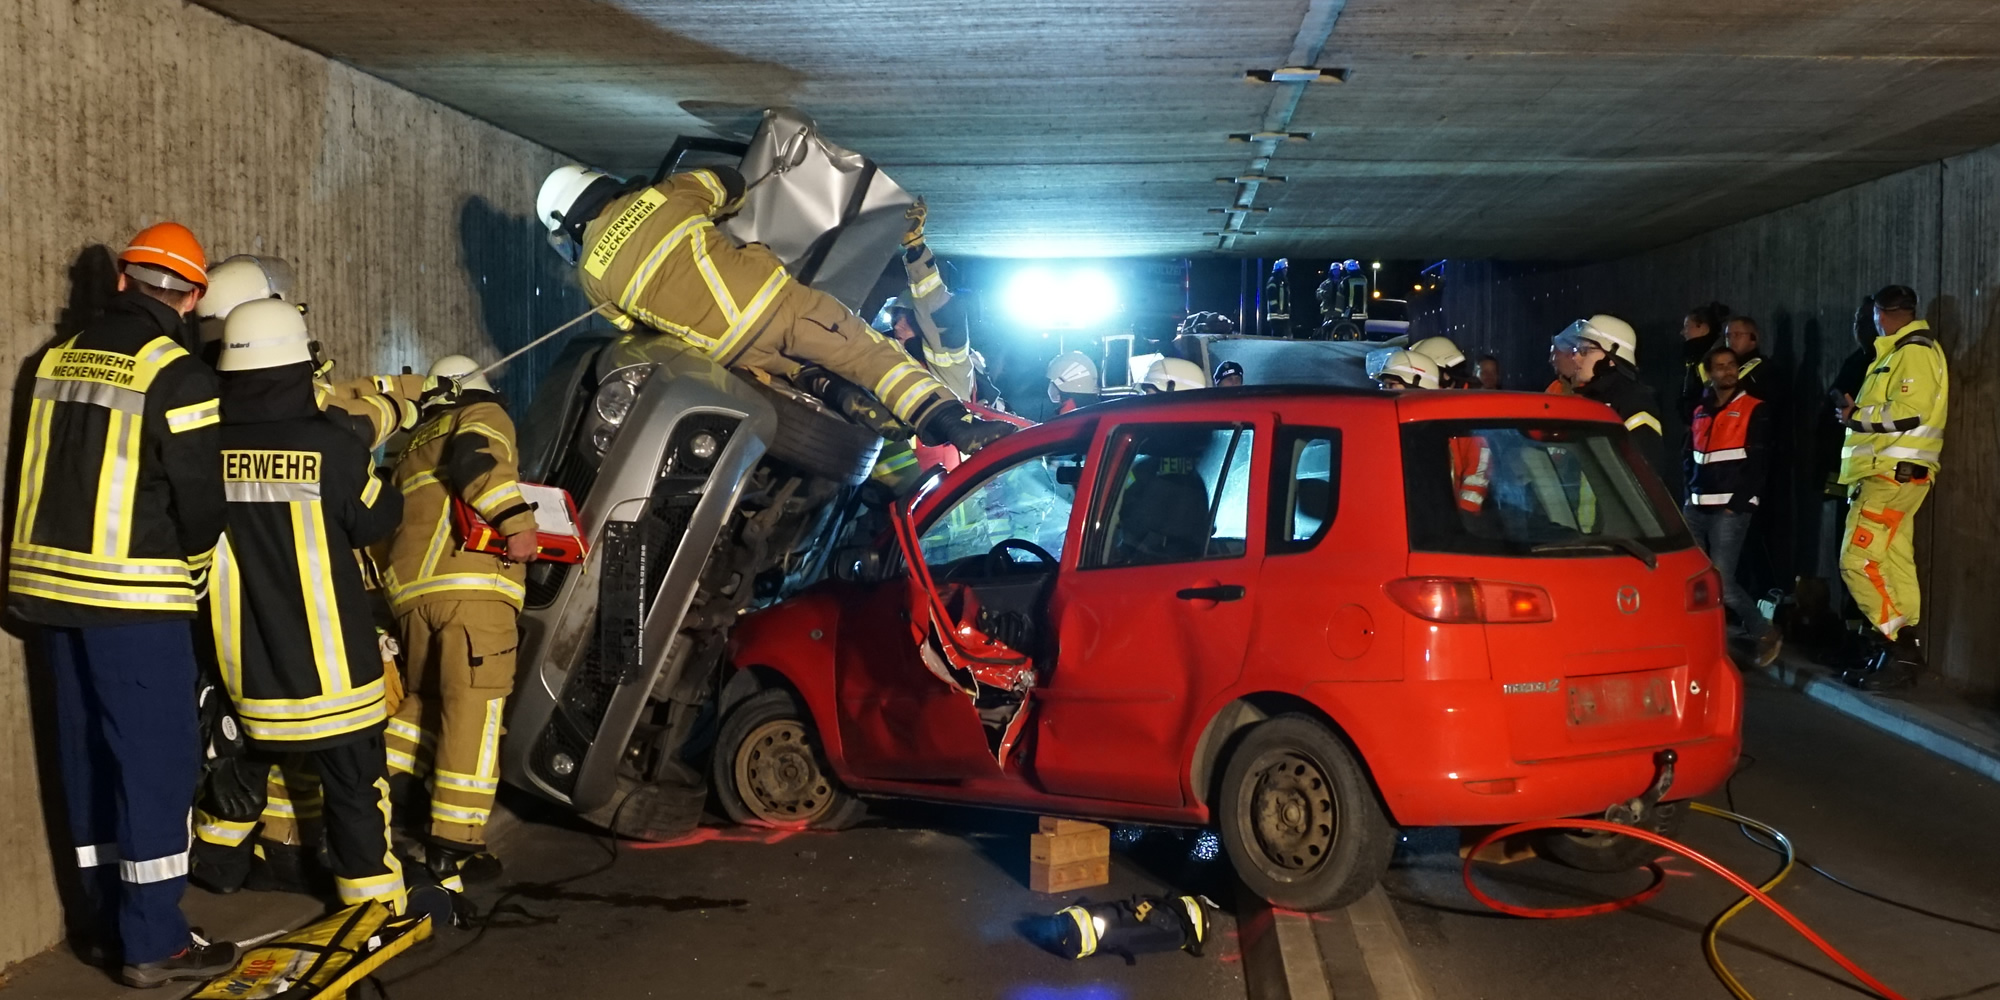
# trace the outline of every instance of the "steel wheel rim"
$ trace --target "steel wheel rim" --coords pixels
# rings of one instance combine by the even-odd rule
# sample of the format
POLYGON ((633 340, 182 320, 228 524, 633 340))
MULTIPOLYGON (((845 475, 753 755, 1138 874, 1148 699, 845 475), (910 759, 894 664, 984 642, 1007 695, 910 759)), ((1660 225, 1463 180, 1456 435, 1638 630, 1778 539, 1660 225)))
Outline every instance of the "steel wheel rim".
POLYGON ((785 824, 808 823, 818 819, 830 809, 835 795, 832 783, 819 764, 817 755, 808 737, 804 723, 795 719, 776 719, 756 727, 745 738, 736 751, 733 770, 738 795, 753 815, 767 822, 785 824))
POLYGON ((1339 834, 1339 813, 1333 785, 1324 768, 1307 754, 1296 750, 1276 750, 1263 755, 1253 769, 1246 789, 1244 824, 1256 848, 1261 867, 1274 877, 1286 879, 1307 875, 1327 861, 1339 834))

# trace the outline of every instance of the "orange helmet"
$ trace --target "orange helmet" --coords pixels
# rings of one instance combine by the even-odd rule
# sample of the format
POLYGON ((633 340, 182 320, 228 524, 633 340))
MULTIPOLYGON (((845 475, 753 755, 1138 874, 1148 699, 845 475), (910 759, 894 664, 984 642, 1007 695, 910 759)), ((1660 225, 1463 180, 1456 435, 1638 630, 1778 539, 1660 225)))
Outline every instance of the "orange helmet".
POLYGON ((177 291, 188 291, 206 287, 208 282, 206 256, 194 234, 183 225, 172 222, 164 222, 142 229, 118 256, 127 277, 159 287, 177 291))

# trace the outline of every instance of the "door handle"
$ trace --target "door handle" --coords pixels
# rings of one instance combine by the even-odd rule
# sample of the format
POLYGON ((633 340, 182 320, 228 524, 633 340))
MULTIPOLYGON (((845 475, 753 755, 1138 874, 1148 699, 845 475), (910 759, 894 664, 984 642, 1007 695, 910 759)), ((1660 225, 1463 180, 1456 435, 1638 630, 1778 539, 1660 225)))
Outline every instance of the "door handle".
POLYGON ((1246 589, 1241 585, 1228 585, 1224 584, 1181 589, 1176 594, 1176 598, 1184 600, 1204 600, 1220 602, 1240 600, 1246 596, 1246 589))

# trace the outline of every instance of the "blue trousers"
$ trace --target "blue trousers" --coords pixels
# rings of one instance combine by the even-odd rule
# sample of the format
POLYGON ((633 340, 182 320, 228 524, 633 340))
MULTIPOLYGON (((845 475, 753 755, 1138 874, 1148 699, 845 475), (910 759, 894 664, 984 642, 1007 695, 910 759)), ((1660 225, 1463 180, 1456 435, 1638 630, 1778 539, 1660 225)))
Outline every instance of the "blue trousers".
POLYGON ((1737 581, 1739 561, 1751 526, 1752 514, 1731 512, 1721 507, 1700 507, 1689 505, 1684 508, 1684 515, 1695 541, 1706 553, 1722 579, 1724 605, 1736 615, 1743 629, 1753 638, 1762 636, 1771 626, 1754 600, 1737 581))
POLYGON ((56 686, 61 769, 70 825, 85 888, 101 928, 115 928, 125 962, 135 964, 167 959, 190 945, 189 928, 179 906, 186 884, 190 842, 190 812, 201 768, 196 702, 196 665, 189 620, 85 628, 45 627, 44 632, 56 686))

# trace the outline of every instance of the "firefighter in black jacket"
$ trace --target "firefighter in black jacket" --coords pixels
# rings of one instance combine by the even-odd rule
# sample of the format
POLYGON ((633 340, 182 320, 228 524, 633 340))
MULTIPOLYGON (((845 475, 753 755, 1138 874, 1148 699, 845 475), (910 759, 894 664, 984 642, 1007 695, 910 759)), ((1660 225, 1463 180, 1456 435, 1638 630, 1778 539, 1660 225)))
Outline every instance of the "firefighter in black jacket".
POLYGON ((327 856, 343 904, 381 899, 400 913, 406 904, 402 870, 390 847, 383 670, 355 549, 393 532, 401 516, 401 495, 374 477, 366 443, 315 405, 311 351, 303 319, 294 306, 269 298, 242 304, 228 316, 218 369, 222 374, 222 470, 229 503, 227 530, 216 555, 210 591, 211 617, 223 677, 250 745, 259 751, 306 754, 320 777, 327 856))
POLYGON ((1637 335, 1627 322, 1603 313, 1574 323, 1559 338, 1579 363, 1574 381, 1577 395, 1609 405, 1624 424, 1642 455, 1666 483, 1674 481, 1666 465, 1658 403, 1654 391, 1636 377, 1637 335))
POLYGON ((192 631, 199 584, 224 523, 215 375, 189 353, 194 341, 185 319, 207 283, 205 255, 192 234, 176 223, 162 223, 140 232, 120 255, 119 291, 99 320, 46 350, 37 364, 23 441, 8 577, 9 608, 19 619, 40 624, 55 685, 60 764, 77 861, 106 952, 123 953, 122 981, 135 987, 211 977, 233 966, 237 949, 193 936, 179 908, 188 866, 187 815, 201 768, 195 704, 197 673, 192 631))

